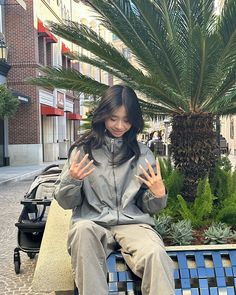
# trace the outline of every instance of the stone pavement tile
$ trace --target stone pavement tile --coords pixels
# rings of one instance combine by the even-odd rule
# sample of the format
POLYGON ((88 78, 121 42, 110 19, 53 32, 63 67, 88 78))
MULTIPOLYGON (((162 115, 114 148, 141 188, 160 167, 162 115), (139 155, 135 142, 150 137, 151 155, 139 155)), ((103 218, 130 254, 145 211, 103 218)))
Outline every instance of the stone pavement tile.
POLYGON ((0 295, 7 295, 53 295, 55 292, 47 293, 37 293, 32 290, 32 280, 37 259, 30 259, 25 252, 20 251, 21 261, 21 269, 20 274, 16 275, 14 268, 13 257, 14 249, 17 245, 17 234, 18 230, 15 226, 23 207, 20 203, 24 195, 28 191, 33 179, 29 179, 7 184, 0 188, 0 228, 0 246, 1 244, 0 253, 0 295))

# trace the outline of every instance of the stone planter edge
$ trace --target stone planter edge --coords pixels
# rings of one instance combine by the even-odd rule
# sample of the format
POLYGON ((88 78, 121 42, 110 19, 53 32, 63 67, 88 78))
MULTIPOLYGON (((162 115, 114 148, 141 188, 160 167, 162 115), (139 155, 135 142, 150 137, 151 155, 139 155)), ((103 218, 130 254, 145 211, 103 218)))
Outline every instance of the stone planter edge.
POLYGON ((218 244, 212 245, 206 244, 208 245, 194 245, 176 246, 165 246, 166 251, 170 252, 179 251, 190 251, 207 250, 205 251, 214 250, 231 250, 236 249, 236 244, 218 244))

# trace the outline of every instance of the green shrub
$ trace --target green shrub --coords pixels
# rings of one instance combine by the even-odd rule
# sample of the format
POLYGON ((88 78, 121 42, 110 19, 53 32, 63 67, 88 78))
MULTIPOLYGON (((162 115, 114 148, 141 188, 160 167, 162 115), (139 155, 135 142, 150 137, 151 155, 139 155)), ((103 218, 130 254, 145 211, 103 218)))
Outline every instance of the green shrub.
POLYGON ((212 172, 210 176, 210 181, 213 194, 215 194, 218 198, 218 202, 224 201, 222 200, 229 197, 233 194, 232 193, 236 192, 236 173, 235 169, 232 173, 232 165, 228 157, 224 157, 218 161, 216 168, 212 172))
POLYGON ((235 192, 230 196, 232 197, 227 198, 222 202, 221 207, 222 208, 218 209, 217 216, 217 220, 229 224, 227 225, 235 226, 236 224, 236 192, 235 192))
POLYGON ((14 115, 17 110, 19 105, 19 101, 17 97, 13 96, 12 93, 5 85, 1 84, 0 87, 0 118, 2 119, 5 117, 10 117, 14 115))
POLYGON ((172 165, 170 157, 166 158, 158 158, 160 166, 162 177, 164 179, 168 178, 174 169, 172 165))
POLYGON ((164 180, 168 193, 168 197, 171 199, 176 199, 176 196, 180 193, 183 186, 183 180, 184 180, 183 176, 179 171, 175 170, 174 169, 166 179, 164 179, 164 180))
POLYGON ((232 170, 232 166, 231 162, 227 156, 222 156, 219 160, 217 164, 217 166, 221 168, 223 170, 227 172, 231 171, 232 170))
POLYGON ((191 222, 194 228, 197 228, 201 226, 205 225, 209 222, 209 218, 211 213, 213 209, 213 202, 216 197, 212 194, 210 185, 207 177, 203 180, 200 180, 198 184, 197 191, 197 195, 195 199, 193 204, 190 204, 185 201, 181 195, 178 195, 177 197, 180 207, 179 212, 182 218, 191 220, 191 222))

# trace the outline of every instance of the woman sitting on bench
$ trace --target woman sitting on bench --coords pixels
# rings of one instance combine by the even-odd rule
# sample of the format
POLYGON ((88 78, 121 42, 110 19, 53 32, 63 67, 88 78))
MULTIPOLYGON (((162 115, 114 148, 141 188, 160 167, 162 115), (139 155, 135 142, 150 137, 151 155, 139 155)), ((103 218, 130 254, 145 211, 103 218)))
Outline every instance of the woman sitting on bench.
POLYGON ((80 295, 108 295, 106 259, 110 253, 119 247, 127 264, 136 275, 142 278, 141 290, 143 295, 174 295, 173 265, 171 260, 167 254, 161 238, 153 228, 154 222, 151 216, 166 206, 167 196, 161 175, 159 163, 155 159, 150 149, 143 144, 137 142, 137 133, 142 131, 144 123, 138 99, 134 91, 130 87, 122 85, 116 85, 109 88, 104 94, 98 107, 94 112, 92 121, 91 130, 77 140, 70 148, 68 160, 56 184, 55 198, 64 209, 73 209, 71 226, 68 238, 68 250, 71 256, 72 265, 75 275, 75 282, 79 290, 80 295))

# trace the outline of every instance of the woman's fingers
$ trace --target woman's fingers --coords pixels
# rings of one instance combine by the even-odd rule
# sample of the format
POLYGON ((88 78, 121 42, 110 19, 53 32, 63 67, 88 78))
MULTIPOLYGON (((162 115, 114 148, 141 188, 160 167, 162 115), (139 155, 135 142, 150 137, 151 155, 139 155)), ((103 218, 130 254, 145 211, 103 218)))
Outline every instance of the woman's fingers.
POLYGON ((86 177, 93 173, 93 171, 96 169, 94 168, 93 168, 87 172, 84 173, 84 177, 86 177))
POLYGON ((159 160, 160 159, 156 158, 156 163, 157 175, 161 176, 161 173, 159 160))
POLYGON ((81 165, 81 169, 80 170, 81 174, 84 173, 87 169, 88 171, 88 168, 92 165, 93 161, 92 159, 90 162, 83 167, 82 166, 82 165, 84 162, 82 164, 82 160, 79 165, 81 165))
POLYGON ((93 164, 93 160, 92 160, 87 163, 88 158, 89 156, 88 154, 84 155, 80 162, 80 151, 78 151, 75 155, 72 161, 72 163, 70 169, 70 175, 74 178, 79 179, 83 179, 87 176, 91 174, 94 170, 95 168, 90 169, 92 164, 93 164))
POLYGON ((150 186, 150 182, 143 178, 137 175, 134 176, 136 177, 149 187, 150 186))
POLYGON ((156 176, 154 170, 151 165, 149 161, 146 159, 145 160, 147 164, 148 169, 151 175, 151 177, 155 177, 156 176))
POLYGON ((76 153, 73 157, 71 163, 71 165, 77 165, 78 161, 79 163, 80 151, 79 151, 77 152, 76 153))
POLYGON ((140 165, 139 166, 142 171, 144 176, 148 179, 150 179, 150 176, 149 175, 144 168, 140 165))

